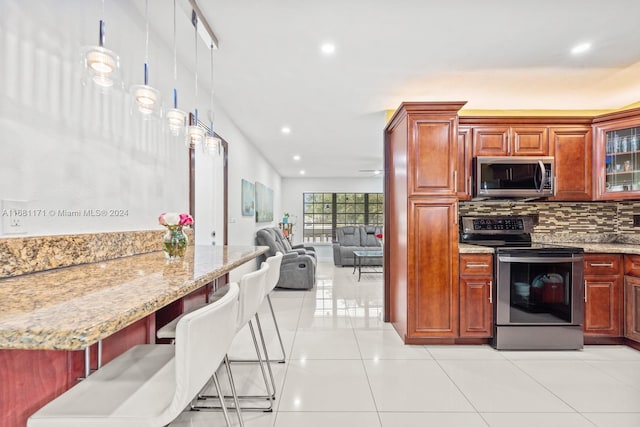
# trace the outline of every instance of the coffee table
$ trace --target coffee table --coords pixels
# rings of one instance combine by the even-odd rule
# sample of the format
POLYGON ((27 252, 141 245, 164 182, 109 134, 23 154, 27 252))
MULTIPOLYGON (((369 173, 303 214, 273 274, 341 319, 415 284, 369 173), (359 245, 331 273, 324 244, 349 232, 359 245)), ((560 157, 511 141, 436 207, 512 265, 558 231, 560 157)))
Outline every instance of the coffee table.
MULTIPOLYGON (((353 273, 355 273, 357 267, 358 273, 358 282, 361 278, 362 268, 363 265, 362 262, 363 259, 379 259, 381 263, 368 263, 364 266, 382 266, 383 251, 379 250, 372 251, 353 251, 354 257, 354 268, 353 273)), ((382 273, 382 271, 370 271, 373 273, 382 273)))

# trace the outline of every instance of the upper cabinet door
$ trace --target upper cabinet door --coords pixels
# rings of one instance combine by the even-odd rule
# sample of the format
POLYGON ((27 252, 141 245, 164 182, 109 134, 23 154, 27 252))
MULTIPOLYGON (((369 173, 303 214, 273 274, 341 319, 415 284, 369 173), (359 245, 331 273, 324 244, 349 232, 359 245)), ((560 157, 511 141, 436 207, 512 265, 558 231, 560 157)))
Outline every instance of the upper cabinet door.
POLYGON ((408 170, 408 196, 440 195, 456 196, 458 189, 457 183, 458 177, 457 167, 458 147, 457 116, 454 114, 448 117, 446 116, 441 119, 431 116, 411 115, 409 121, 408 170))
POLYGON ((509 149, 509 127, 497 126, 499 127, 477 127, 473 128, 473 149, 474 157, 481 156, 504 156, 508 155, 509 149))
POLYGON ((510 142, 509 155, 520 156, 547 156, 549 152, 548 127, 513 127, 511 129, 509 141, 510 142))
POLYGON ((592 138, 591 127, 557 128, 550 128, 551 154, 555 159, 556 196, 551 200, 566 201, 592 201, 592 138))
POLYGON ((640 200, 640 109, 635 109, 622 112, 601 116, 594 122, 594 165, 595 169, 594 174, 597 180, 594 184, 596 193, 595 198, 599 200, 640 200))
POLYGON ((548 128, 543 126, 525 127, 493 126, 491 127, 475 127, 473 131, 474 156, 547 156, 549 151, 548 128))

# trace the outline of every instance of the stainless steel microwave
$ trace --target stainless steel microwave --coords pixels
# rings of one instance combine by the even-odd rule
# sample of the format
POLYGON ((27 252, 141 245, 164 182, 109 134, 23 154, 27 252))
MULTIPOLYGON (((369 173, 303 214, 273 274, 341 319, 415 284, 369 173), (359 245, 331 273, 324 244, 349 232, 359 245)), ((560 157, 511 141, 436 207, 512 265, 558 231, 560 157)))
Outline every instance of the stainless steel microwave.
POLYGON ((507 197, 511 198, 548 197, 555 195, 555 166, 553 157, 523 156, 503 156, 499 157, 477 157, 475 162, 476 192, 476 197, 507 197))

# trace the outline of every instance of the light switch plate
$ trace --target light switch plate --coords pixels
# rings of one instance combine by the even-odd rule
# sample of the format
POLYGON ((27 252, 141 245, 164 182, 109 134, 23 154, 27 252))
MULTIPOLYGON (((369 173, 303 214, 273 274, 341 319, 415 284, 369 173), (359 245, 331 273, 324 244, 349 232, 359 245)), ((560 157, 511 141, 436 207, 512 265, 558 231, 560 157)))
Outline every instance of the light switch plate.
POLYGON ((6 200, 2 200, 0 214, 1 218, 2 230, 1 229, 3 235, 10 235, 27 234, 27 224, 29 215, 28 206, 28 202, 24 201, 6 200))

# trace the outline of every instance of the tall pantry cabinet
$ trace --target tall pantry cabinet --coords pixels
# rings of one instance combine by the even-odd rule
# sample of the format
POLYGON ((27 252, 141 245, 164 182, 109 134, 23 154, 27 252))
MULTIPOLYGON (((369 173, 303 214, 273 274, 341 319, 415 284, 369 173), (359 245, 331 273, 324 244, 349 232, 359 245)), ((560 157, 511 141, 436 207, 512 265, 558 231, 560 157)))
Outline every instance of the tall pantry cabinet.
POLYGON ((445 103, 402 103, 385 128, 385 233, 384 261, 385 283, 385 319, 390 321, 407 344, 419 344, 452 342, 458 335, 458 164, 458 112, 465 102, 445 103))

